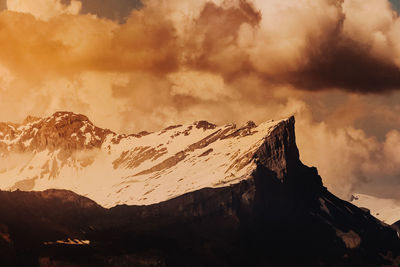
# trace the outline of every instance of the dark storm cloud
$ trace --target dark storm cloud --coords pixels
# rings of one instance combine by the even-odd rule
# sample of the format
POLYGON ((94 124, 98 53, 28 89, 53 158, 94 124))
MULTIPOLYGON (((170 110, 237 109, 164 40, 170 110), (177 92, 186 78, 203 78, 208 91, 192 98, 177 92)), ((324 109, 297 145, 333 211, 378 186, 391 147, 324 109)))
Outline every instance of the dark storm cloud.
MULTIPOLYGON (((82 4, 81 14, 94 14, 102 18, 106 18, 117 21, 122 22, 126 21, 127 18, 133 9, 139 9, 142 5, 141 0, 80 0, 82 4)), ((69 4, 71 0, 62 0, 61 2, 64 4, 69 4)))
MULTIPOLYGON (((82 4, 81 14, 93 14, 101 18, 105 18, 117 21, 121 23, 125 22, 132 11, 132 10, 141 8, 142 4, 140 0, 79 0, 82 4)), ((7 0, 0 0, 0 11, 7 9, 7 0)), ((61 3, 64 4, 69 5, 72 0, 61 0, 61 3)))
POLYGON ((391 3, 394 9, 398 12, 400 11, 400 0, 390 0, 391 3))
POLYGON ((332 88, 341 88, 347 91, 363 93, 382 93, 388 91, 400 89, 400 70, 398 66, 392 62, 379 58, 368 53, 367 49, 356 42, 348 40, 340 40, 335 42, 331 42, 324 47, 321 51, 313 52, 313 47, 310 47, 310 52, 309 63, 304 68, 288 76, 288 81, 297 87, 308 90, 320 90, 332 88))
MULTIPOLYGON (((395 58, 397 53, 393 47, 396 40, 390 40, 391 36, 389 32, 390 25, 395 25, 395 14, 390 21, 390 15, 379 19, 373 27, 376 32, 370 32, 369 38, 364 38, 363 30, 350 31, 359 23, 353 17, 357 19, 363 15, 361 7, 354 10, 341 6, 338 1, 331 5, 330 3, 320 8, 333 7, 337 10, 337 15, 330 18, 318 18, 316 14, 296 17, 295 12, 289 12, 286 19, 285 14, 279 14, 276 19, 281 21, 280 27, 265 33, 265 36, 251 41, 249 50, 241 44, 245 38, 243 25, 247 25, 251 36, 255 32, 262 31, 261 19, 269 19, 266 14, 259 10, 249 1, 239 1, 238 5, 227 8, 223 8, 213 3, 205 4, 199 16, 195 21, 183 48, 187 56, 184 65, 197 70, 218 73, 224 77, 225 82, 231 82, 249 75, 255 74, 267 82, 279 84, 289 84, 300 90, 317 91, 333 89, 339 89, 344 91, 362 93, 383 93, 400 89, 400 70, 395 58), (383 34, 383 39, 388 40, 388 47, 373 47, 376 43, 375 36, 383 34), (307 26, 312 29, 314 23, 319 23, 315 30, 307 32, 307 26), (291 24, 291 15, 298 23, 291 24), (381 56, 387 52, 392 53, 389 57, 381 56), (287 30, 287 38, 280 37, 285 34, 287 30), (285 23, 291 26, 285 29, 285 23), (317 20, 311 24, 309 20, 317 20)), ((268 7, 274 8, 272 0, 268 7)))
POLYGON ((340 14, 335 26, 326 28, 324 35, 309 39, 305 59, 306 63, 297 70, 283 77, 294 86, 301 89, 310 90, 340 89, 346 91, 358 93, 384 93, 389 91, 400 90, 400 67, 397 60, 398 56, 397 38, 399 31, 399 17, 390 7, 400 8, 400 0, 391 0, 392 6, 386 1, 370 1, 370 8, 364 8, 362 1, 355 0, 342 2, 337 6, 340 14), (380 10, 382 13, 371 13, 372 9, 380 10))

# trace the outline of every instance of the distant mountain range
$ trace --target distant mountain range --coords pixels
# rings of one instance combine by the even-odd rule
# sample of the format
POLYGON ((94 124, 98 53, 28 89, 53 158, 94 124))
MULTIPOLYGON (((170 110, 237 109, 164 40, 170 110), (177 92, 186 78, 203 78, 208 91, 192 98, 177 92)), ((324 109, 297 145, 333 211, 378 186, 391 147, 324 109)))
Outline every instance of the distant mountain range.
POLYGON ((58 112, 47 118, 29 118, 21 125, 6 123, 0 124, 0 149, 2 158, 0 184, 3 190, 0 195, 0 259, 3 266, 288 266, 398 266, 400 262, 400 241, 395 224, 391 227, 372 216, 369 211, 337 198, 324 187, 316 169, 301 164, 295 138, 295 118, 263 123, 257 127, 252 121, 240 127, 233 125, 219 126, 203 121, 187 125, 172 126, 155 133, 142 132, 134 135, 120 135, 93 125, 85 116, 67 112, 58 112), (42 192, 24 192, 34 190, 42 192))
POLYGON ((400 201, 395 199, 384 198, 380 198, 364 194, 353 194, 351 201, 351 203, 357 206, 369 209, 372 215, 376 217, 384 222, 388 224, 392 224, 399 220, 400 216, 400 201))

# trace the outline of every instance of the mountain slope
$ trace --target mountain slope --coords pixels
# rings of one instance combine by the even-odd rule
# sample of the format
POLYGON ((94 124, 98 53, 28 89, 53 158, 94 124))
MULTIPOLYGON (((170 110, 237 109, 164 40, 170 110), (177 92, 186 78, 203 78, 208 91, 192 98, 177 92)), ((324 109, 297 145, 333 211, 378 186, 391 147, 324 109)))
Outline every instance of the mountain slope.
POLYGON ((262 140, 246 166, 254 166, 247 176, 221 186, 201 188, 162 202, 145 206, 120 205, 109 209, 102 208, 89 200, 71 192, 59 191, 49 191, 56 198, 47 203, 47 193, 27 192, 0 192, 0 211, 2 215, 0 222, 5 230, 3 235, 11 240, 5 248, 15 253, 9 253, 9 262, 25 259, 31 263, 38 262, 40 266, 72 265, 77 266, 367 266, 398 265, 400 261, 400 241, 395 230, 375 218, 365 211, 332 195, 323 185, 316 169, 301 164, 295 140, 294 118, 276 124, 262 140), (88 245, 69 245, 55 242, 67 238, 91 241, 88 245), (51 225, 43 235, 28 235, 29 240, 18 232, 38 233, 47 225, 51 225), (21 213, 25 216, 13 216, 21 213), (29 201, 38 198, 42 200, 29 201))
POLYGON ((85 116, 67 112, 58 112, 50 117, 41 119, 29 118, 22 125, 2 124, 0 128, 0 150, 2 158, 9 164, 0 168, 0 188, 4 190, 26 190, 67 189, 89 197, 104 206, 109 207, 119 204, 150 204, 162 201, 205 187, 219 187, 237 182, 247 177, 255 167, 253 156, 264 140, 282 121, 275 122, 270 121, 257 126, 251 122, 238 128, 234 125, 217 126, 205 121, 200 121, 193 124, 172 126, 155 133, 142 132, 134 135, 120 135, 93 125, 85 116))

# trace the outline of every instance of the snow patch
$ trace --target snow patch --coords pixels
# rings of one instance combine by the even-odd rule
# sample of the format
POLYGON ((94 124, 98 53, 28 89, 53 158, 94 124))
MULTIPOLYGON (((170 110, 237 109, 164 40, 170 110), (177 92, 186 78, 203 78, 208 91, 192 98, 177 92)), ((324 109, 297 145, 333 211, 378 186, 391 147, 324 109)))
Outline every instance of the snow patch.
POLYGON ((89 132, 85 134, 85 145, 87 145, 91 143, 92 141, 92 137, 91 132, 90 134, 89 132))
POLYGON ((74 239, 69 238, 65 240, 60 240, 53 242, 44 242, 45 245, 76 245, 85 246, 90 245, 90 240, 86 240, 74 239))

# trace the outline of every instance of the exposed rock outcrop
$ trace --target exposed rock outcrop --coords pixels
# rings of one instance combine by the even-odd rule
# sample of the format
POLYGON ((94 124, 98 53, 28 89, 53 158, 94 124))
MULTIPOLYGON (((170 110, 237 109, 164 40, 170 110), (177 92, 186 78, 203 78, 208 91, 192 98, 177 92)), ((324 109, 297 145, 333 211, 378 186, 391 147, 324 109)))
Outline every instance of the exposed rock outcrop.
POLYGON ((52 116, 43 119, 29 116, 24 121, 22 125, 1 123, 0 128, 0 143, 3 144, 3 152, 30 152, 34 151, 39 152, 47 149, 50 151, 59 150, 67 152, 84 149, 99 148, 107 135, 113 133, 109 130, 105 130, 94 126, 86 116, 69 112, 55 112, 52 116))

